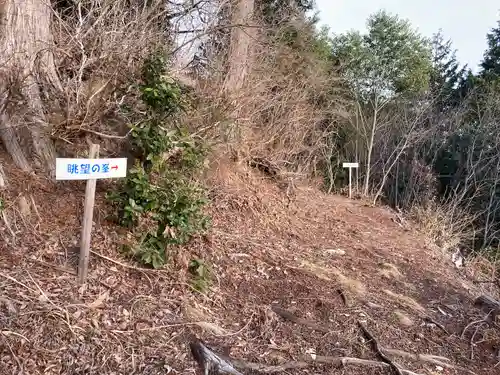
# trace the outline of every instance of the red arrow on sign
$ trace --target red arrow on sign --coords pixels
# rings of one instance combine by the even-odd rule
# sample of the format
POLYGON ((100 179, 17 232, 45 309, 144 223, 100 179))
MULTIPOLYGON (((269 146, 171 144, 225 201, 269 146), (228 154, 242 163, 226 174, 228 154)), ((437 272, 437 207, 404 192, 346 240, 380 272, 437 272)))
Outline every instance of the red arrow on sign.
POLYGON ((114 166, 112 166, 111 169, 113 169, 117 170, 118 168, 118 166, 116 165, 114 166))

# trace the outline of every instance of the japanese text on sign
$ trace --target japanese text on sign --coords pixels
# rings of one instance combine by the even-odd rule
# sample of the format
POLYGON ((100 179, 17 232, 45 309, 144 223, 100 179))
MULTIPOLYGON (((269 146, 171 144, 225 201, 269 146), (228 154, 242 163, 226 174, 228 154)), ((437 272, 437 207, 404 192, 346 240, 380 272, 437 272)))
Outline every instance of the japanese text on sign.
POLYGON ((56 179, 60 180, 91 179, 114 178, 125 177, 126 175, 127 158, 109 159, 68 159, 58 158, 56 161, 56 179))
POLYGON ((70 174, 90 174, 91 170, 94 173, 100 173, 98 172, 107 173, 111 170, 110 169, 109 163, 103 164, 88 164, 90 163, 79 164, 73 163, 75 164, 68 164, 68 171, 66 171, 70 174))

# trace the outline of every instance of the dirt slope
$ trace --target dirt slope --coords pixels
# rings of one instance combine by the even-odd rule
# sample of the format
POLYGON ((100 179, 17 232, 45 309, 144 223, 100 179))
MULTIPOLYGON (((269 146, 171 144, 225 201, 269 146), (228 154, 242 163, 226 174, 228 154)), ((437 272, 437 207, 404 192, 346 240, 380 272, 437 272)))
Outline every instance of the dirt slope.
POLYGON ((141 270, 121 256, 118 249, 124 234, 107 221, 103 193, 99 192, 89 283, 85 288, 77 288, 74 272, 74 246, 78 239, 84 187, 79 183, 60 183, 56 185, 10 172, 10 191, 3 193, 11 230, 16 233, 15 242, 5 224, 1 223, 0 283, 0 374, 193 374, 197 371, 186 342, 194 333, 218 352, 245 361, 269 365, 283 365, 280 374, 390 374, 393 368, 383 364, 361 330, 363 324, 397 366, 418 374, 500 374, 495 355, 499 345, 497 330, 485 324, 473 324, 461 338, 463 328, 484 315, 472 306, 473 300, 480 292, 445 256, 426 244, 425 236, 398 224, 392 211, 336 196, 325 195, 314 189, 298 189, 292 203, 288 205, 284 193, 271 184, 255 180, 253 184, 231 179, 214 186, 212 212, 214 223, 211 233, 177 252, 168 271, 141 270), (207 294, 197 294, 190 290, 186 263, 196 255, 213 264, 214 282, 207 294), (19 208, 20 193, 30 202, 31 212, 19 208), (344 360, 343 367, 336 357, 373 360, 379 363, 344 360))

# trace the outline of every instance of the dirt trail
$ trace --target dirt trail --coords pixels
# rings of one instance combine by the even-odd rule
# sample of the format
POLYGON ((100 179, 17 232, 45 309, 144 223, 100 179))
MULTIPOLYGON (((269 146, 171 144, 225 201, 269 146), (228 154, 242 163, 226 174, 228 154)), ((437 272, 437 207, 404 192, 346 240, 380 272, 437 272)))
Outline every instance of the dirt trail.
MULTIPOLYGON (((124 234, 107 221, 103 195, 99 193, 89 282, 86 288, 77 289, 74 272, 74 246, 78 237, 83 187, 75 183, 61 183, 56 186, 36 179, 16 176, 6 199, 11 228, 16 234, 16 242, 3 242, 0 256, 0 374, 193 374, 197 371, 187 345, 190 334, 196 334, 219 352, 241 360, 268 365, 302 364, 302 368, 280 371, 287 374, 391 374, 391 365, 382 363, 360 328, 360 322, 385 350, 388 357, 401 368, 419 374, 500 374, 495 353, 499 346, 497 329, 484 324, 471 326, 461 338, 463 328, 484 316, 471 305, 480 291, 441 254, 413 229, 400 226, 390 210, 323 194, 313 189, 298 189, 290 206, 278 188, 261 182, 243 190, 229 184, 214 187, 212 213, 214 223, 210 234, 177 251, 168 271, 139 270, 118 252, 124 234), (214 266, 214 284, 206 294, 192 293, 186 264, 194 257, 201 257, 214 266), (17 204, 18 194, 33 198, 36 203, 29 216, 22 216, 17 204), (334 357, 376 360, 378 364, 345 360, 343 366, 334 357)), ((2 223, 2 239, 9 238, 9 232, 2 223)))

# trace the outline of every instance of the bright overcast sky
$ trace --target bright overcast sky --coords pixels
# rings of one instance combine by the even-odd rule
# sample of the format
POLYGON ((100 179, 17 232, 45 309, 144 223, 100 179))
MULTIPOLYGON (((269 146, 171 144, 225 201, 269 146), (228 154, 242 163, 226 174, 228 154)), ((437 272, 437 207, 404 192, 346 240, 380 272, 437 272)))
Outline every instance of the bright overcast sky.
POLYGON ((429 37, 441 28, 446 39, 452 39, 454 47, 457 51, 457 56, 461 63, 465 63, 475 71, 482 58, 483 53, 486 47, 486 35, 492 27, 496 27, 496 22, 500 17, 500 2, 495 0, 377 0, 315 0, 320 13, 321 24, 326 24, 331 28, 332 32, 341 33, 352 29, 364 31, 367 17, 371 14, 382 9, 408 20, 425 36, 429 37))

